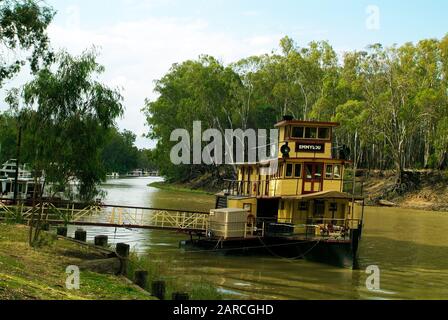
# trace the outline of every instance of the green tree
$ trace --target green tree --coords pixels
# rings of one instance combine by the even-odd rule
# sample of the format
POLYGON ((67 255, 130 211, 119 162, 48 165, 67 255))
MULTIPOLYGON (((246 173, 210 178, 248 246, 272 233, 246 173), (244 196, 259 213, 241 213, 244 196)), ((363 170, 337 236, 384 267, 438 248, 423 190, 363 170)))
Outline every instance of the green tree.
POLYGON ((3 54, 0 58, 0 86, 7 79, 19 72, 21 68, 28 60, 30 64, 31 71, 36 72, 41 67, 42 63, 47 64, 53 60, 53 55, 49 49, 49 39, 46 30, 53 18, 55 13, 51 7, 41 5, 42 1, 26 0, 0 0, 0 40, 6 50, 9 54, 3 54), (20 58, 16 51, 21 51, 29 53, 27 58, 20 58))
POLYGON ((138 167, 139 161, 139 150, 134 145, 136 138, 135 134, 127 130, 120 132, 114 128, 110 131, 106 144, 101 153, 102 160, 108 173, 115 172, 124 174, 138 167))
MULTIPOLYGON (((54 68, 44 68, 37 73, 35 79, 26 84, 22 92, 24 107, 20 108, 15 107, 24 126, 24 152, 27 152, 32 166, 36 183, 45 174, 43 187, 39 195, 34 195, 33 204, 36 204, 37 196, 40 203, 43 199, 44 190, 47 186, 51 196, 62 191, 71 198, 75 197, 70 187, 71 183, 76 182, 76 197, 83 201, 92 201, 99 193, 98 186, 101 181, 105 179, 105 172, 101 159, 101 150, 106 142, 105 138, 109 129, 114 126, 115 119, 123 113, 122 98, 119 92, 104 85, 97 80, 98 75, 104 72, 104 67, 96 63, 96 53, 88 50, 78 57, 74 57, 64 52, 58 54, 54 68)), ((30 234, 30 245, 38 239, 39 231, 39 220, 34 235, 31 227, 30 234)))
POLYGON ((0 112, 0 165, 7 161, 7 160, 15 158, 16 154, 17 123, 16 119, 8 112, 1 114, 0 112))

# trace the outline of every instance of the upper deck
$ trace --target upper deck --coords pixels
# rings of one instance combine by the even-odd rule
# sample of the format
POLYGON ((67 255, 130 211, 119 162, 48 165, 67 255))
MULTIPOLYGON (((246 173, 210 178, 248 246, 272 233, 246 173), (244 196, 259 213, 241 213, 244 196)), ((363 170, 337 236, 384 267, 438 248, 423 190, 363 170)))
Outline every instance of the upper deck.
POLYGON ((333 130, 340 124, 332 122, 302 121, 295 120, 290 117, 286 117, 274 126, 279 129, 278 159, 278 171, 271 175, 263 175, 260 168, 266 165, 262 163, 242 164, 238 166, 238 180, 229 189, 231 194, 246 196, 267 197, 287 197, 326 191, 342 191, 345 165, 348 161, 339 153, 333 144, 333 130))

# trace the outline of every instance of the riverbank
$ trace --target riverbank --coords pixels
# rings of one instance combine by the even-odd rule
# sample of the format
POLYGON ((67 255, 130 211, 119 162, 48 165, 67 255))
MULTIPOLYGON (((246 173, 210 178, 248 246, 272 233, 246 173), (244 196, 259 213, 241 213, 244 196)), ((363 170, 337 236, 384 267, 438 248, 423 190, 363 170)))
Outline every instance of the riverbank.
POLYGON ((154 182, 147 185, 150 187, 156 188, 162 190, 172 191, 179 192, 185 192, 199 194, 214 195, 220 189, 216 189, 216 192, 210 189, 207 190, 203 189, 199 189, 195 188, 192 184, 182 183, 176 183, 158 182, 154 182))
POLYGON ((371 171, 363 175, 361 178, 364 182, 364 189, 367 205, 381 205, 381 203, 385 203, 389 205, 404 208, 435 211, 448 211, 448 172, 444 171, 428 170, 414 170, 412 171, 406 171, 403 176, 403 180, 401 186, 397 189, 395 182, 395 177, 393 173, 388 171, 371 171))
MULTIPOLYGON (((397 190, 395 182, 395 174, 391 171, 360 171, 360 176, 356 178, 364 183, 364 195, 366 198, 366 205, 373 206, 380 206, 384 205, 404 208, 435 211, 448 211, 448 172, 444 171, 428 170, 417 170, 405 172, 402 186, 397 190)), ((205 183, 210 180, 210 177, 199 177, 190 181, 181 183, 156 182, 149 185, 153 187, 165 190, 207 194, 215 194, 221 191, 225 188, 224 182, 215 181, 209 184, 205 183)), ((346 182, 352 179, 347 177, 346 182)))
POLYGON ((28 227, 20 225, 0 223, 0 300, 151 300, 155 299, 129 282, 127 279, 113 275, 103 274, 87 271, 80 271, 80 290, 67 290, 66 285, 67 274, 65 269, 69 266, 79 266, 86 262, 105 258, 91 248, 68 240, 58 238, 52 234, 43 232, 40 248, 31 248, 28 244, 28 227))

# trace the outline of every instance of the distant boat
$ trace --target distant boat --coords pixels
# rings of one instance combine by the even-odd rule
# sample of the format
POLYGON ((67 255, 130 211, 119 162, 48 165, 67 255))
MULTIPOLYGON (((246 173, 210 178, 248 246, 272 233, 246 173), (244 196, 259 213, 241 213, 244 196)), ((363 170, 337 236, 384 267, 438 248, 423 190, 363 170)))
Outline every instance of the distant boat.
POLYGON ((114 179, 118 179, 120 177, 119 173, 115 172, 112 173, 107 175, 107 178, 114 179))
MULTIPOLYGON (((0 199, 5 200, 14 200, 15 182, 15 178, 17 166, 17 162, 15 159, 11 159, 3 164, 0 170, 0 199)), ((31 198, 34 192, 35 188, 35 184, 34 180, 30 171, 26 169, 26 165, 20 166, 19 164, 18 177, 17 199, 22 200, 31 198)))
MULTIPOLYGON (((16 171, 17 165, 17 160, 15 159, 11 159, 9 160, 3 164, 0 170, 0 178, 8 177, 9 178, 15 178, 16 171)), ((24 166, 19 166, 18 175, 19 178, 31 178, 32 176, 31 172, 30 171, 26 169, 26 165, 22 165, 24 166)))

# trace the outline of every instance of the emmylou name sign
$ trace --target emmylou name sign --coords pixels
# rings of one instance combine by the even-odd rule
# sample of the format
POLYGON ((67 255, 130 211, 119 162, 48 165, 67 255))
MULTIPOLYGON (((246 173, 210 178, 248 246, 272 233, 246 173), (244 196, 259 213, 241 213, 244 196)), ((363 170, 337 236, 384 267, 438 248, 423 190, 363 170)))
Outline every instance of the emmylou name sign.
POLYGON ((320 153, 324 153, 325 151, 325 145, 323 144, 297 144, 296 147, 296 152, 303 152, 320 153))

